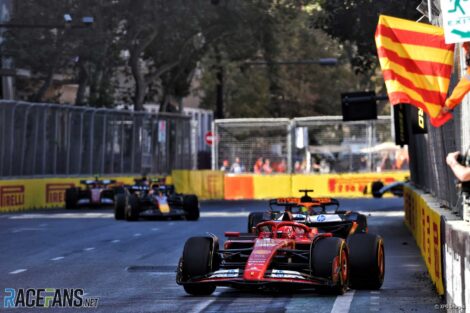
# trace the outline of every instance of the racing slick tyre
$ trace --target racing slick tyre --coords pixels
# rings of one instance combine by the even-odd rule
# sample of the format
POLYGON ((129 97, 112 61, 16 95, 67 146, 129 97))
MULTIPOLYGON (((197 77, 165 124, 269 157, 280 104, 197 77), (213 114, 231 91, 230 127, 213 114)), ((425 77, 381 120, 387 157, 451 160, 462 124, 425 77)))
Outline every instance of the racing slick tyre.
POLYGON ((349 249, 350 273, 350 279, 351 287, 355 289, 367 289, 376 290, 380 289, 383 283, 385 271, 385 257, 383 239, 379 236, 371 234, 354 234, 348 237, 347 242, 349 249))
POLYGON ((372 194, 374 198, 382 198, 383 194, 381 192, 380 194, 380 189, 384 187, 384 184, 380 181, 376 181, 372 183, 371 190, 372 194))
POLYGON ((76 208, 78 202, 79 196, 79 192, 78 188, 67 188, 65 192, 65 208, 67 209, 71 209, 76 208))
POLYGON ((254 227, 258 224, 264 221, 266 221, 264 214, 264 212, 251 212, 248 217, 248 233, 252 233, 253 231, 253 227, 254 227))
POLYGON ((199 209, 199 204, 197 196, 193 195, 184 195, 183 198, 183 208, 186 212, 186 219, 191 221, 195 221, 199 219, 200 214, 199 209))
POLYGON ((114 215, 116 220, 121 220, 125 219, 125 212, 127 204, 127 195, 124 193, 119 193, 115 195, 114 200, 114 215))
POLYGON ((357 221, 358 225, 357 229, 355 233, 367 233, 368 229, 367 218, 366 216, 362 214, 358 214, 357 221))
MULTIPOLYGON (((214 239, 210 237, 191 237, 186 241, 183 252, 182 263, 182 275, 185 280, 206 275, 211 272, 218 269, 218 259, 217 255, 218 247, 218 241, 214 244, 214 239)), ((184 284, 183 287, 188 294, 199 296, 210 295, 216 290, 216 285, 200 283, 202 284, 184 284)))
POLYGON ((312 244, 310 251, 310 266, 313 276, 329 279, 329 280, 333 281, 334 285, 324 291, 330 292, 337 295, 341 295, 346 292, 349 284, 349 270, 348 249, 346 243, 343 239, 337 237, 321 238, 312 244))
POLYGON ((131 195, 128 200, 129 201, 126 207, 125 208, 125 219, 128 221, 133 221, 137 220, 139 216, 140 206, 139 198, 135 195, 131 195))

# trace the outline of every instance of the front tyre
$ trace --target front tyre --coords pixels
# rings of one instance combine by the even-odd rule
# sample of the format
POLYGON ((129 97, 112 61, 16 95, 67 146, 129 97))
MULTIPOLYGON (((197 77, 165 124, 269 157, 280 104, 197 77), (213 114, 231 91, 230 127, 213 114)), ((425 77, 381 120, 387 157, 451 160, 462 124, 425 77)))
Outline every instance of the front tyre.
POLYGON ((379 236, 371 234, 355 234, 348 237, 347 242, 349 248, 350 260, 351 278, 350 276, 351 287, 355 289, 363 289, 376 290, 380 289, 383 283, 385 271, 385 256, 383 239, 379 236))
POLYGON ((379 191, 384 187, 384 184, 380 181, 376 181, 372 183, 371 188, 372 194, 374 198, 382 198, 383 194, 379 191))
POLYGON ((125 219, 125 212, 127 205, 127 195, 124 193, 119 193, 115 195, 114 200, 114 211, 115 219, 117 220, 121 220, 125 219))
MULTIPOLYGON (((191 237, 186 241, 183 252, 182 263, 182 276, 183 282, 198 277, 202 277, 210 273, 218 268, 218 259, 217 255, 218 247, 218 242, 213 243, 215 239, 210 237, 191 237)), ((185 291, 189 294, 198 296, 209 295, 215 291, 216 287, 215 285, 202 283, 197 284, 184 284, 185 291)))
POLYGON ((66 189, 65 194, 65 208, 68 209, 72 209, 76 208, 79 198, 79 190, 80 189, 72 187, 74 188, 70 188, 66 189))
POLYGON ((334 237, 320 239, 312 244, 310 251, 310 265, 313 276, 325 278, 331 280, 334 285, 327 290, 334 294, 341 295, 346 292, 349 284, 349 261, 347 245, 343 239, 334 237))
POLYGON ((199 205, 198 199, 196 195, 184 195, 183 198, 183 208, 186 212, 186 219, 191 221, 195 221, 199 219, 200 216, 199 205))
POLYGON ((135 195, 131 195, 129 198, 129 203, 126 205, 125 210, 125 219, 128 221, 135 221, 138 219, 139 215, 140 207, 140 203, 139 198, 135 195))

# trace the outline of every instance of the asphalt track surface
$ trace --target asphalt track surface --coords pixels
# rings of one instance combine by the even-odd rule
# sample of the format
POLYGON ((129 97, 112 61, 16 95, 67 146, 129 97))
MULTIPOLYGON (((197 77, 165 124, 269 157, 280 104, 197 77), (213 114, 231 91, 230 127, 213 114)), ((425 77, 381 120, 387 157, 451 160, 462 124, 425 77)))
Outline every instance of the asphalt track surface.
MULTIPOLYGON (((243 291, 230 288, 218 288, 213 295, 205 297, 195 297, 185 294, 183 288, 175 283, 175 269, 186 238, 211 232, 222 238, 225 230, 245 231, 248 212, 266 210, 266 201, 201 202, 201 218, 198 222, 141 220, 137 222, 115 221, 111 209, 52 210, 0 215, 0 301, 3 301, 4 288, 85 288, 86 296, 99 298, 98 309, 16 309, 12 312, 221 312, 383 312, 445 312, 434 308, 443 302, 435 293, 416 244, 403 222, 403 199, 356 199, 341 201, 342 207, 369 213, 369 231, 384 236, 386 260, 386 273, 384 285, 380 291, 349 290, 344 296, 324 295, 311 290, 293 292, 243 291)), ((12 311, 0 307, 1 312, 12 311)))

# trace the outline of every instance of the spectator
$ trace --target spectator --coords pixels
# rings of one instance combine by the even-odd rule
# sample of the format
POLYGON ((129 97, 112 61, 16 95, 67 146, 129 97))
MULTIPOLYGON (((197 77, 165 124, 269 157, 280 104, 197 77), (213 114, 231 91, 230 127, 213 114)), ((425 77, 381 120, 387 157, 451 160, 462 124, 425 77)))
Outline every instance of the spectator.
POLYGON ((222 167, 220 169, 221 171, 228 172, 230 171, 229 161, 225 159, 224 161, 223 159, 222 167))
POLYGON ((267 174, 271 174, 273 171, 270 164, 270 159, 265 159, 265 161, 263 167, 262 166, 263 173, 267 174))
POLYGON ((301 165, 299 161, 296 161, 294 165, 294 169, 295 173, 302 173, 302 170, 301 165))
POLYGON ((279 164, 278 164, 277 168, 277 172, 281 173, 285 173, 287 170, 287 165, 285 160, 283 158, 279 164))
POLYGON ((320 165, 319 171, 321 174, 325 174, 330 173, 330 166, 328 162, 324 159, 321 159, 319 167, 320 165))
POLYGON ((236 156, 235 161, 230 168, 230 172, 233 173, 241 173, 243 172, 243 168, 240 162, 240 158, 236 156))
POLYGON ((470 167, 468 166, 461 165, 458 160, 459 154, 460 156, 460 151, 456 151, 448 154, 446 160, 447 163, 453 172, 456 178, 461 182, 465 182, 470 181, 470 167))
POLYGON ((261 157, 257 159, 253 167, 253 172, 256 174, 261 174, 263 165, 263 160, 261 157))

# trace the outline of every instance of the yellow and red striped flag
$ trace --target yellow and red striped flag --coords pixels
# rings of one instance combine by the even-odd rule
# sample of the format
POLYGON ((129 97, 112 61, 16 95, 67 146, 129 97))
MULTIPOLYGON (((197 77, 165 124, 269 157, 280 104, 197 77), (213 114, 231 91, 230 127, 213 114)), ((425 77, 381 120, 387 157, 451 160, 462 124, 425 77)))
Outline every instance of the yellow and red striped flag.
POLYGON ((380 64, 391 104, 407 103, 420 108, 429 115, 431 123, 434 127, 439 127, 452 118, 452 114, 439 115, 441 109, 445 102, 453 66, 454 44, 445 44, 444 37, 444 32, 442 28, 427 24, 381 15, 375 34, 375 38, 380 64))

